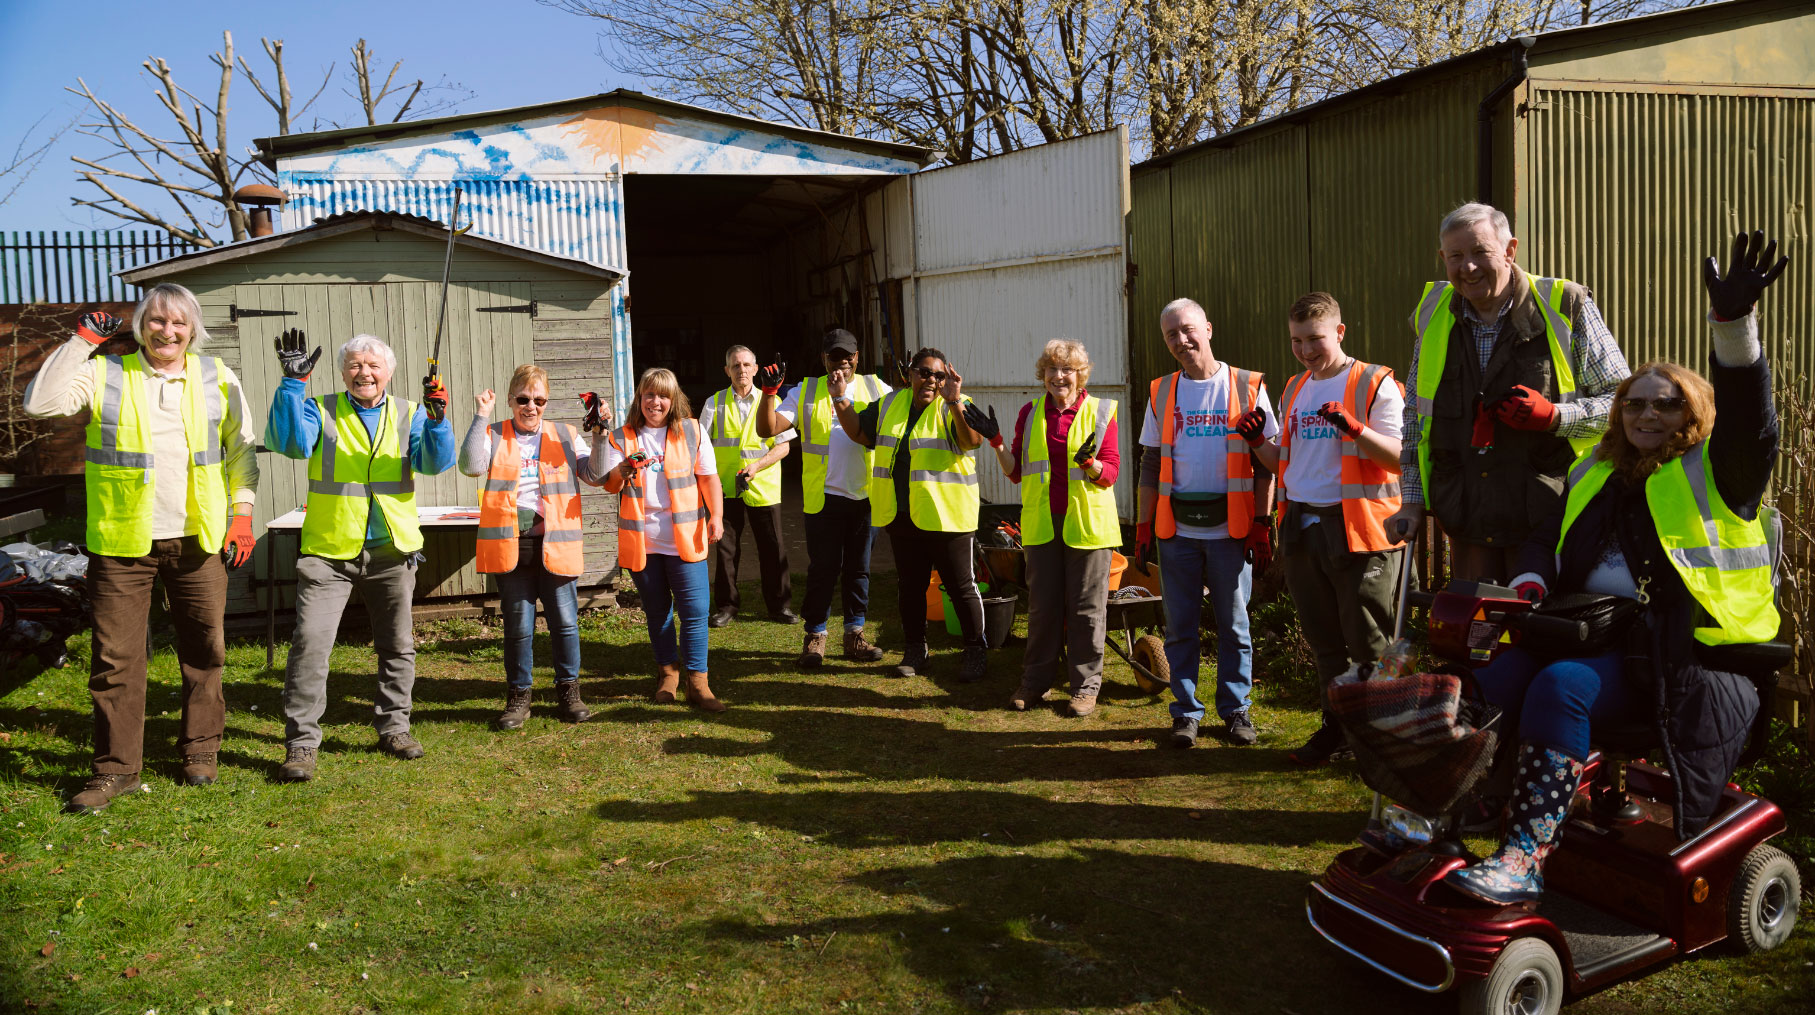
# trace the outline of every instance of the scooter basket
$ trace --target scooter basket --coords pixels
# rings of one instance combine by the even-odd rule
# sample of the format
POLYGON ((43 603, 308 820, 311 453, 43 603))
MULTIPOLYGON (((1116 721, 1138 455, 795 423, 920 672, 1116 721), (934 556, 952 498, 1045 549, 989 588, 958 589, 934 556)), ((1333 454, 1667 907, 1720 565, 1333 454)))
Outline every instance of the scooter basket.
POLYGON ((1420 673, 1392 679, 1375 678, 1332 685, 1329 690, 1329 706, 1346 735, 1364 782, 1372 789, 1420 815, 1437 819, 1454 811, 1492 766, 1498 744, 1499 709, 1482 700, 1463 695, 1463 679, 1449 673, 1420 673))

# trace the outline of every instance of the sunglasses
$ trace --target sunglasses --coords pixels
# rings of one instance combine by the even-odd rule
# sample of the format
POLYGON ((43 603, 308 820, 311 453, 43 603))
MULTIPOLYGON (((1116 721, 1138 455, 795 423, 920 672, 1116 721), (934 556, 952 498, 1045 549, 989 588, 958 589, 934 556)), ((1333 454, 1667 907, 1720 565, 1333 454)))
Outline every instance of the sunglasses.
POLYGON ((1636 414, 1641 413, 1648 407, 1661 415, 1682 411, 1686 406, 1686 398, 1679 396, 1653 398, 1627 397, 1622 399, 1621 404, 1626 411, 1636 414))
POLYGON ((947 378, 947 374, 942 371, 936 371, 921 367, 914 368, 921 379, 929 379, 941 383, 947 378))
POLYGON ((548 399, 545 397, 515 396, 515 403, 520 406, 527 406, 533 402, 536 406, 541 407, 546 406, 548 399))

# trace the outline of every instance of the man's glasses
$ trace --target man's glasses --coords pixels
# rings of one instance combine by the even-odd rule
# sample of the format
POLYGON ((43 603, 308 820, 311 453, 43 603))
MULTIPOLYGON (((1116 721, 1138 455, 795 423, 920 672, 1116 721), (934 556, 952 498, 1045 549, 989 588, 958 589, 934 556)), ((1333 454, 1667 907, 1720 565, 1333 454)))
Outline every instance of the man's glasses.
POLYGON ((1621 402, 1625 411, 1635 414, 1642 413, 1648 406, 1660 415, 1682 411, 1687 406, 1686 398, 1679 396, 1650 398, 1634 397, 1623 398, 1621 402))
POLYGON ((921 379, 926 380, 931 380, 942 383, 946 380, 947 376, 945 372, 932 370, 922 367, 916 367, 916 371, 921 379))
POLYGON ((544 397, 516 396, 515 403, 520 406, 527 406, 533 402, 536 406, 541 407, 546 406, 548 399, 544 397))

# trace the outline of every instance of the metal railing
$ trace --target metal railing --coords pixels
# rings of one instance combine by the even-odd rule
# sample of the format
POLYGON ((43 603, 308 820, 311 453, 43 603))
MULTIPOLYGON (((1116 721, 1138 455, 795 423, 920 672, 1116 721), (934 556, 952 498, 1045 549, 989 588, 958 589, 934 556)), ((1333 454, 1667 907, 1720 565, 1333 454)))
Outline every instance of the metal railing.
POLYGON ((155 230, 125 230, 121 231, 16 231, 0 234, 0 303, 27 303, 42 300, 57 303, 136 300, 138 287, 120 281, 113 272, 199 249, 196 245, 155 230))

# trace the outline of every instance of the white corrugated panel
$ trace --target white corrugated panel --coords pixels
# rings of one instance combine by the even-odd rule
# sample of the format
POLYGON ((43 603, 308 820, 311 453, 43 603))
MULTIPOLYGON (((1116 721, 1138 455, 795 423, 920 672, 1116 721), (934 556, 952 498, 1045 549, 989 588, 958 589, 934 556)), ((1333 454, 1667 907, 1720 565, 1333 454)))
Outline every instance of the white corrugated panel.
POLYGON ((1004 268, 923 276, 918 279, 918 336, 921 344, 942 348, 958 364, 967 384, 1016 386, 1037 383, 1033 366, 1048 339, 1069 338, 1082 342, 1089 351, 1097 383, 1117 384, 1126 382, 1127 340, 1123 260, 1120 255, 1028 264, 1004 268))

